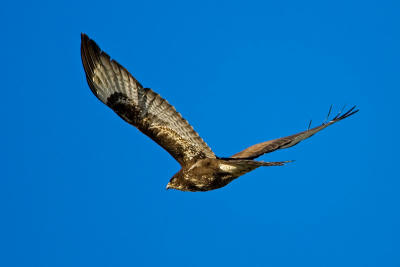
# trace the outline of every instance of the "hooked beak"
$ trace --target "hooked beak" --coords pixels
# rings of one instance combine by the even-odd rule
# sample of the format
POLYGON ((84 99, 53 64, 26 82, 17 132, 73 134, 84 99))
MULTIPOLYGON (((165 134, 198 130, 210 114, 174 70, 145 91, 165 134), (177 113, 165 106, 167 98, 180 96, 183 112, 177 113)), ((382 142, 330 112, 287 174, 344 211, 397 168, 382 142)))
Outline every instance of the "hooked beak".
POLYGON ((173 188, 172 187, 171 188, 170 183, 168 183, 166 187, 166 190, 173 188))

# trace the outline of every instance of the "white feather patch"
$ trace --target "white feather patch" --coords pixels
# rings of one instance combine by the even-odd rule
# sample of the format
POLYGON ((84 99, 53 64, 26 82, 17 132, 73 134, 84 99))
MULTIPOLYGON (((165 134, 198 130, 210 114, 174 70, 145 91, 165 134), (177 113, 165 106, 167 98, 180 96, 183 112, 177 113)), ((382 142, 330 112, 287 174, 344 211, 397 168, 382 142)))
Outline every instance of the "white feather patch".
POLYGON ((238 168, 236 167, 231 165, 223 164, 219 164, 219 168, 224 171, 227 172, 231 172, 235 170, 236 169, 238 168))

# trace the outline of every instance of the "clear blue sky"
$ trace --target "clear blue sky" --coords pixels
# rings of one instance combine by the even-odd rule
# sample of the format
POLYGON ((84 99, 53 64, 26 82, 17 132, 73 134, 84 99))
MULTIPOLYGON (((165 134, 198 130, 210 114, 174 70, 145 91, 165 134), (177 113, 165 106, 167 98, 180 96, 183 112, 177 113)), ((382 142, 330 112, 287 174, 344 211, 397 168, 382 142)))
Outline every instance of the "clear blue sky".
POLYGON ((400 7, 398 1, 187 1, 100 1, 91 2, 71 1, 32 1, 3 3, 0 14, 2 28, 1 103, 0 258, 0 266, 316 266, 400 266, 400 201, 399 148, 400 7), (251 144, 295 133, 306 128, 310 119, 316 124, 323 121, 332 103, 337 110, 344 104, 360 106, 360 113, 331 127, 293 148, 263 156, 262 160, 272 161, 296 159, 295 163, 282 167, 261 168, 244 176, 222 189, 205 193, 187 193, 165 189, 166 184, 179 167, 172 157, 141 133, 123 121, 93 96, 86 82, 80 58, 80 32, 85 32, 113 57, 126 67, 144 86, 152 88, 166 98, 183 114, 219 156, 229 156, 251 144))

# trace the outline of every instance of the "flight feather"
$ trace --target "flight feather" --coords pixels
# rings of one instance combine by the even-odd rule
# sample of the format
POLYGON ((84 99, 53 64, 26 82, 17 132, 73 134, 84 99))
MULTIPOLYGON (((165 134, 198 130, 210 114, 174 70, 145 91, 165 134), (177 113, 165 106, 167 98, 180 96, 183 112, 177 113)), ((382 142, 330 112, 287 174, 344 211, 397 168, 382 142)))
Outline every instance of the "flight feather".
POLYGON ((186 120, 166 100, 152 90, 144 87, 122 66, 116 61, 111 59, 109 55, 102 51, 97 44, 86 35, 82 33, 81 38, 81 56, 88 84, 90 88, 97 98, 112 109, 123 119, 140 130, 169 152, 181 165, 202 158, 215 158, 214 154, 210 148, 186 120))

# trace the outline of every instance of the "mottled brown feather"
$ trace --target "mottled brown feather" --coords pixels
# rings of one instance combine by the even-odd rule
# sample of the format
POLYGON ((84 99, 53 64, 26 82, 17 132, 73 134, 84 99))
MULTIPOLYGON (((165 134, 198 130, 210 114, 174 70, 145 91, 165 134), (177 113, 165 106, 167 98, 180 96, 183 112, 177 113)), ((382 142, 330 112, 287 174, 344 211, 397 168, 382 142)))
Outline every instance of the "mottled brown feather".
POLYGON ((96 97, 115 111, 123 119, 137 128, 165 149, 182 165, 203 158, 215 158, 215 155, 209 147, 187 121, 166 100, 150 89, 143 87, 126 69, 100 49, 98 45, 86 35, 82 33, 81 38, 81 57, 88 84, 90 88, 96 97))

